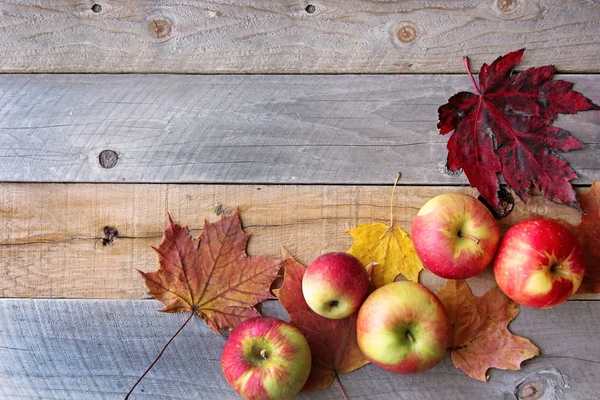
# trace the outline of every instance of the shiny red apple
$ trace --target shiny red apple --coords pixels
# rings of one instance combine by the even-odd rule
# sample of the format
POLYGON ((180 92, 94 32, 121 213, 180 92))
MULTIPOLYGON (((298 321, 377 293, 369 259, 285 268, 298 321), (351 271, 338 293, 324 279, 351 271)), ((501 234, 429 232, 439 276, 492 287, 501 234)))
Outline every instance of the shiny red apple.
POLYGON ((369 288, 369 276, 364 266, 356 257, 344 252, 335 252, 322 255, 309 264, 303 276, 302 285, 303 296, 309 307, 318 314, 326 318, 337 319, 345 318, 357 311, 365 298, 369 288))
POLYGON ((490 211, 479 201, 470 195, 459 193, 447 193, 435 197, 428 201, 419 211, 413 221, 411 235, 415 249, 424 266, 436 275, 448 279, 465 279, 476 275, 485 269, 492 261, 499 242, 499 229, 496 221, 490 211))
POLYGON ((288 323, 278 319, 269 317, 253 317, 243 322, 235 329, 231 333, 223 349, 221 360, 222 370, 227 381, 242 398, 249 400, 279 400, 290 399, 297 394, 304 385, 309 375, 311 368, 311 354, 309 346, 305 338, 300 331, 288 323))
POLYGON ((546 308, 555 306, 565 301, 578 290, 583 278, 585 268, 582 248, 575 235, 568 229, 559 223, 551 220, 537 218, 520 222, 510 228, 503 237, 494 264, 494 272, 495 278, 501 290, 514 301, 525 306, 536 308, 546 308))

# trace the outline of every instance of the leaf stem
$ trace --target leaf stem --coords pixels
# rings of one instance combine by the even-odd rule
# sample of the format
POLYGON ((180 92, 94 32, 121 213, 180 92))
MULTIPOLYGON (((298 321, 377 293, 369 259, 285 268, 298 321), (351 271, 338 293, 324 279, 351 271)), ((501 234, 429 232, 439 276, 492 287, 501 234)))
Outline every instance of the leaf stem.
POLYGON ((463 59, 464 64, 470 78, 475 91, 478 95, 481 95, 480 89, 479 89, 470 69, 469 62, 469 60, 467 56, 464 56, 463 59))
POLYGON ((394 218, 393 211, 393 206, 395 190, 398 182, 401 177, 401 173, 399 172, 398 171, 396 179, 393 186, 392 193, 390 201, 390 228, 393 227, 394 218))
POLYGON ((169 340, 162 349, 159 354, 151 364, 140 377, 126 395, 124 400, 128 400, 130 396, 136 387, 143 379, 146 375, 153 367, 158 361, 161 357, 169 345, 188 323, 192 318, 195 313, 193 310, 190 315, 186 320, 181 326, 169 340))
POLYGON ((342 395, 344 399, 345 400, 349 400, 346 394, 343 386, 340 379, 337 371, 334 371, 335 375, 335 378, 340 388, 342 395))

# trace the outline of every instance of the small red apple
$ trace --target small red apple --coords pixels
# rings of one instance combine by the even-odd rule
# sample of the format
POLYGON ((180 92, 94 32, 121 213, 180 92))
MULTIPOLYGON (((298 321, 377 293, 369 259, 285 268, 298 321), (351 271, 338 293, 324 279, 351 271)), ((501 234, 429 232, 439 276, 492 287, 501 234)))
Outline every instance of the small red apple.
POLYGON ((325 254, 317 258, 307 266, 302 282, 302 289, 303 295, 309 307, 316 313, 324 317, 334 319, 341 319, 349 316, 358 310, 367 294, 369 286, 369 276, 364 266, 356 257, 344 252, 334 252, 325 254))
POLYGON ((451 334, 451 326, 445 308, 435 294, 421 284, 408 281, 391 283, 379 288, 369 295, 359 310, 357 322, 357 339, 360 350, 372 363, 383 369, 400 374, 409 374, 423 372, 433 368, 443 357, 450 342, 451 334))
POLYGON ((447 193, 432 198, 420 209, 412 224, 411 235, 415 249, 424 266, 436 275, 448 279, 465 279, 476 275, 485 269, 492 261, 499 242, 499 229, 496 221, 491 213, 480 201, 469 195, 460 193, 447 193))
POLYGON ((309 375, 311 368, 311 354, 309 346, 305 338, 300 331, 288 323, 278 319, 269 317, 253 317, 243 322, 235 329, 231 333, 223 349, 221 360, 222 370, 227 381, 240 396, 248 400, 279 400, 290 399, 298 393, 304 385, 309 375))
POLYGON ((501 290, 514 301, 525 306, 536 308, 545 308, 557 305, 565 301, 579 289, 584 273, 584 257, 582 249, 575 235, 568 229, 559 223, 551 220, 537 218, 520 222, 510 228, 504 236, 499 248, 494 265, 494 272, 495 278, 501 290))

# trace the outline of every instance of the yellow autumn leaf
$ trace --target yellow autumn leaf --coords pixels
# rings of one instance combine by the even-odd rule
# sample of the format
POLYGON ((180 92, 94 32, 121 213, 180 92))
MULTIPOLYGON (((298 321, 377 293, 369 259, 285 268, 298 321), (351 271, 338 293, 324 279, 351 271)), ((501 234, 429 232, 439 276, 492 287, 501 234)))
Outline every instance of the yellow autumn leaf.
POLYGON ((366 266, 373 262, 372 281, 377 288, 394 281, 399 274, 414 282, 418 282, 419 273, 424 268, 414 249, 412 241, 406 232, 397 227, 390 227, 382 223, 373 223, 371 224, 362 224, 348 232, 354 239, 354 243, 348 252, 356 257, 366 266))

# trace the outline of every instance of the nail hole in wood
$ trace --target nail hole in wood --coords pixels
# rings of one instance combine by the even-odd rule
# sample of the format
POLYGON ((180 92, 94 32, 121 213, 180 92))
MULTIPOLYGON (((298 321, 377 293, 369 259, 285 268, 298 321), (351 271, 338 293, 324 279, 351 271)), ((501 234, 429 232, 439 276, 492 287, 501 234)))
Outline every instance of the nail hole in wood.
POLYGON ((91 9, 94 13, 98 13, 102 11, 102 6, 99 4, 94 4, 91 9))
POLYGON ((99 155, 99 162, 100 164, 103 168, 108 169, 115 167, 118 161, 118 156, 116 152, 112 150, 103 150, 99 155))
POLYGON ((308 5, 305 10, 306 10, 307 13, 311 14, 315 12, 316 10, 315 6, 313 5, 308 5))

